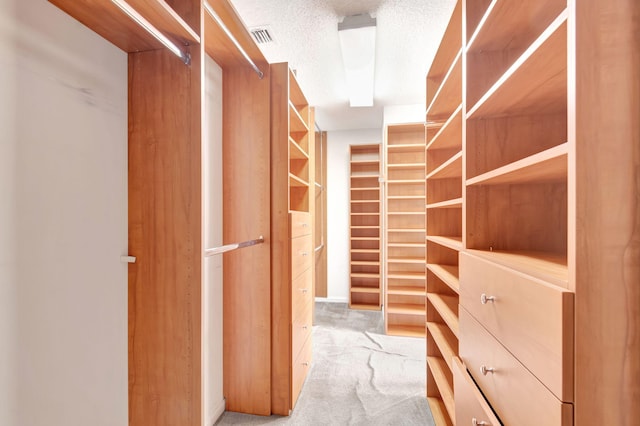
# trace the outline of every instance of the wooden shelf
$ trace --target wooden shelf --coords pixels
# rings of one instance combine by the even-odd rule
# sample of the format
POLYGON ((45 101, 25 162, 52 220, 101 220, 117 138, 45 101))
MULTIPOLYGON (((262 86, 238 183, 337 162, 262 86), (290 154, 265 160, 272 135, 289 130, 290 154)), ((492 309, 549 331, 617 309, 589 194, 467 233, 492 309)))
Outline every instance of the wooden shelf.
POLYGON ((445 119, 451 115, 462 102, 462 49, 460 49, 451 67, 438 90, 434 96, 432 102, 427 109, 427 115, 429 119, 436 121, 441 119, 445 119))
POLYGON ((349 214, 352 216, 379 216, 379 212, 353 212, 349 214))
POLYGON ((305 160, 309 160, 309 155, 293 138, 289 137, 290 147, 290 158, 292 159, 305 160))
POLYGON ((453 358, 457 356, 458 351, 457 350, 458 343, 456 338, 451 333, 448 327, 445 325, 433 322, 427 322, 427 329, 433 338, 442 356, 450 371, 453 373, 453 358))
POLYGON ((351 272, 350 277, 355 278, 378 278, 380 277, 379 273, 352 273, 351 272))
POLYGON ((308 182, 295 175, 291 173, 289 175, 289 185, 292 187, 307 187, 308 189, 309 184, 308 182))
POLYGON ((368 261, 352 260, 351 263, 352 267, 353 265, 360 266, 379 266, 381 262, 377 261, 368 261))
POLYGON ((380 310, 381 308, 379 304, 368 304, 356 303, 352 303, 349 305, 350 309, 359 310, 380 310))
POLYGON ((444 163, 437 168, 432 172, 426 176, 426 179, 444 179, 449 178, 462 177, 462 151, 460 151, 444 163))
POLYGON ((425 167, 425 163, 400 163, 398 164, 389 164, 387 167, 390 169, 422 169, 425 167))
POLYGON ((387 294, 400 295, 415 296, 419 296, 426 297, 426 292, 424 288, 415 287, 409 286, 403 286, 387 285, 387 294))
POLYGON ((463 199, 461 198, 454 198, 456 199, 447 200, 436 203, 427 204, 425 209, 434 209, 455 208, 462 208, 463 203, 463 199))
POLYGON ((353 200, 352 198, 351 203, 352 204, 378 204, 381 202, 377 199, 371 199, 357 200, 353 200))
MULTIPOLYGON (((164 46, 119 8, 114 2, 108 1, 97 2, 90 0, 51 0, 49 1, 121 49, 130 53, 164 48, 164 46)), ((200 36, 163 0, 146 1, 142 0, 129 0, 128 4, 141 16, 163 34, 179 42, 178 45, 183 46, 187 44, 200 44, 200 36)))
POLYGON ((379 164, 379 160, 351 160, 350 162, 351 166, 378 166, 379 164))
POLYGON ((565 254, 559 254, 534 251, 506 251, 469 249, 468 252, 499 264, 535 277, 564 288, 568 287, 568 275, 567 258, 565 254))
POLYGON ((376 294, 380 294, 380 288, 367 287, 363 287, 353 286, 352 284, 350 291, 353 293, 365 293, 376 294))
POLYGON ((426 197, 423 195, 400 195, 398 196, 387 196, 388 201, 389 200, 416 200, 423 199, 426 197))
POLYGON ((391 229, 387 229, 387 232, 390 233, 424 233, 424 229, 417 229, 405 228, 403 229, 393 228, 391 229))
POLYGON ((364 179, 379 178, 380 175, 376 173, 375 174, 371 173, 362 172, 360 173, 356 172, 352 172, 351 177, 351 179, 357 178, 364 179))
POLYGON ((452 265, 426 264, 427 270, 429 270, 454 291, 459 294, 459 267, 452 265))
POLYGON ((370 225, 372 226, 366 225, 353 225, 349 228, 354 229, 378 229, 381 227, 378 225, 370 225))
POLYGON ((304 119, 302 118, 295 105, 290 100, 289 105, 290 129, 291 133, 300 133, 309 132, 309 129, 304 119))
POLYGON ((462 241, 461 237, 456 237, 434 236, 426 236, 426 240, 449 248, 454 250, 461 251, 463 247, 462 245, 462 241))
POLYGON ((539 153, 488 172, 467 180, 467 186, 478 185, 517 184, 532 183, 539 183, 566 180, 568 169, 568 142, 552 148, 539 153))
POLYGON ((566 108, 567 88, 567 56, 566 52, 567 36, 567 13, 565 10, 502 76, 467 113, 467 120, 471 119, 528 114, 546 114, 566 108))
POLYGON ((381 239, 378 237, 352 237, 351 240, 354 241, 378 241, 381 239))
POLYGON ((447 120, 438 132, 429 143, 426 148, 428 150, 451 149, 462 149, 462 105, 459 105, 453 113, 447 120))
POLYGON ((426 181, 423 179, 407 179, 399 180, 395 179, 397 180, 387 180, 387 183, 390 184, 422 184, 426 181))
POLYGON ((354 191, 373 191, 381 189, 377 186, 375 187, 353 187, 349 190, 354 191))
POLYGON ((425 213, 424 211, 414 212, 402 212, 388 211, 387 214, 388 215, 390 216, 395 215, 399 216, 414 215, 425 215, 425 213))
POLYGON ((416 280, 424 280, 425 278, 425 274, 420 272, 388 272, 387 277, 391 279, 416 280))
POLYGON ((448 426, 452 425, 447 413, 446 408, 441 398, 433 397, 427 397, 427 401, 434 420, 435 425, 444 425, 448 426))
POLYGON ((424 338, 425 334, 425 327, 417 326, 406 325, 394 324, 389 324, 387 327, 387 334, 397 336, 411 337, 424 338))
POLYGON ((499 51, 513 49, 514 45, 529 44, 531 38, 522 32, 524 32, 546 27, 566 6, 566 2, 555 0, 539 0, 535 2, 514 2, 507 0, 493 0, 489 6, 476 27, 467 44, 467 50, 476 51, 499 51))
POLYGON ((449 296, 432 293, 427 293, 427 298, 431 303, 440 316, 452 332, 456 338, 459 338, 459 324, 457 312, 458 312, 458 296, 449 296))
POLYGON ((434 93, 434 96, 441 84, 455 59, 457 52, 459 52, 463 45, 462 36, 462 21, 461 2, 457 2, 456 6, 453 11, 442 39, 431 65, 427 75, 427 105, 431 105, 434 93))
POLYGON ((388 243, 388 247, 399 248, 424 248, 425 245, 420 243, 388 243))
POLYGON ((381 251, 378 249, 351 249, 350 252, 353 253, 363 253, 361 254, 370 253, 378 253, 381 251))
POLYGON ((392 306, 387 306, 386 309, 389 314, 412 315, 425 317, 425 309, 423 305, 419 305, 404 303, 397 303, 392 306))
POLYGON ((402 153, 403 152, 420 152, 425 149, 425 145, 423 144, 399 144, 395 145, 387 145, 387 150, 389 151, 402 153))
POLYGON ((421 264, 425 263, 425 262, 424 258, 412 258, 404 257, 402 258, 387 258, 387 262, 397 264, 397 263, 412 264, 421 264))
POLYGON ((455 424, 455 410, 453 390, 446 373, 448 367, 442 358, 436 357, 427 357, 427 362, 432 374, 432 376, 436 383, 449 416, 455 424))

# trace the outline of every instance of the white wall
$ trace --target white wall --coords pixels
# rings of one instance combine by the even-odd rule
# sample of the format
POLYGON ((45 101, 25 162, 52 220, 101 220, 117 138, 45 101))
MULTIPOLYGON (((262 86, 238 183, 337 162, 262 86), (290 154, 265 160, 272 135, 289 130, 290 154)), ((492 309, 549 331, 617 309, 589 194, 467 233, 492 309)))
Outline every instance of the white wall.
POLYGON ((328 259, 327 284, 327 299, 333 301, 349 302, 349 238, 349 189, 350 185, 349 168, 349 145, 358 144, 373 144, 382 142, 382 129, 364 129, 362 130, 340 131, 330 131, 327 135, 327 252, 328 259))
POLYGON ((424 104, 411 104, 409 105, 396 105, 384 107, 383 120, 385 126, 389 124, 411 123, 424 122, 426 118, 426 110, 424 104))
POLYGON ((0 402, 0 424, 4 426, 115 426, 127 424, 127 267, 119 258, 127 251, 127 58, 125 54, 45 1, 0 0, 0 402))
MULTIPOLYGON (((210 57, 206 56, 205 63, 205 86, 204 129, 203 138, 205 142, 203 147, 204 167, 204 218, 205 228, 204 243, 206 248, 222 245, 222 217, 223 213, 222 184, 222 70, 210 57)), ((223 382, 223 352, 222 348, 223 330, 222 281, 223 283, 222 256, 205 257, 203 300, 203 321, 204 403, 204 426, 211 426, 224 411, 223 382)))

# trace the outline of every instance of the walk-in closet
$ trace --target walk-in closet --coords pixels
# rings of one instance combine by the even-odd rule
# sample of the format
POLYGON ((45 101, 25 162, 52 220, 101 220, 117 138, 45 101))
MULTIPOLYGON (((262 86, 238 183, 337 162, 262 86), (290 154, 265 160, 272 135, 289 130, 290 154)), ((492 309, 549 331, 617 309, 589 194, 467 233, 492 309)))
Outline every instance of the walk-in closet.
POLYGON ((640 413, 640 3, 632 0, 315 0, 0 0, 0 319, 0 425, 21 426, 406 425, 635 425, 640 413))

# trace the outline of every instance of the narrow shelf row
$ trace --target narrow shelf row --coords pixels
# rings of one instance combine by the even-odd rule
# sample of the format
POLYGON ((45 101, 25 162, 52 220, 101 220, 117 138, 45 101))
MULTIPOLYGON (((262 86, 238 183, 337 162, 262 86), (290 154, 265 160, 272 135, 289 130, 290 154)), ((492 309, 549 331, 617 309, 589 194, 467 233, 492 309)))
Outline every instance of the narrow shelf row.
POLYGON ((388 125, 386 129, 386 182, 387 188, 385 213, 386 217, 386 276, 385 327, 387 334, 420 337, 425 337, 425 238, 425 176, 424 171, 426 166, 425 147, 425 127, 423 122, 414 124, 388 125))
POLYGON ((349 305, 351 309, 374 310, 381 310, 382 302, 381 280, 380 215, 380 190, 379 186, 380 166, 380 145, 350 145, 350 154, 351 198, 350 207, 350 280, 349 305))

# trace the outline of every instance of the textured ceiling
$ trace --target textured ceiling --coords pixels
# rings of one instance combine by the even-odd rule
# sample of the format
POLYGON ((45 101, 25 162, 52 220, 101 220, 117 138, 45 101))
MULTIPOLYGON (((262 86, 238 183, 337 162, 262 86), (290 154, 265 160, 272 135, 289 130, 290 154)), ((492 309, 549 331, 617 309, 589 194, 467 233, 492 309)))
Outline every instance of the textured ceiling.
POLYGON ((382 127, 383 107, 391 105, 425 104, 425 77, 454 6, 456 0, 230 0, 247 27, 268 26, 275 42, 259 46, 269 62, 289 62, 291 68, 296 69, 298 80, 310 103, 316 107, 316 120, 322 130, 332 130, 378 128, 382 127), (348 99, 337 30, 337 25, 344 17, 368 12, 377 19, 374 107, 350 108, 348 99))

